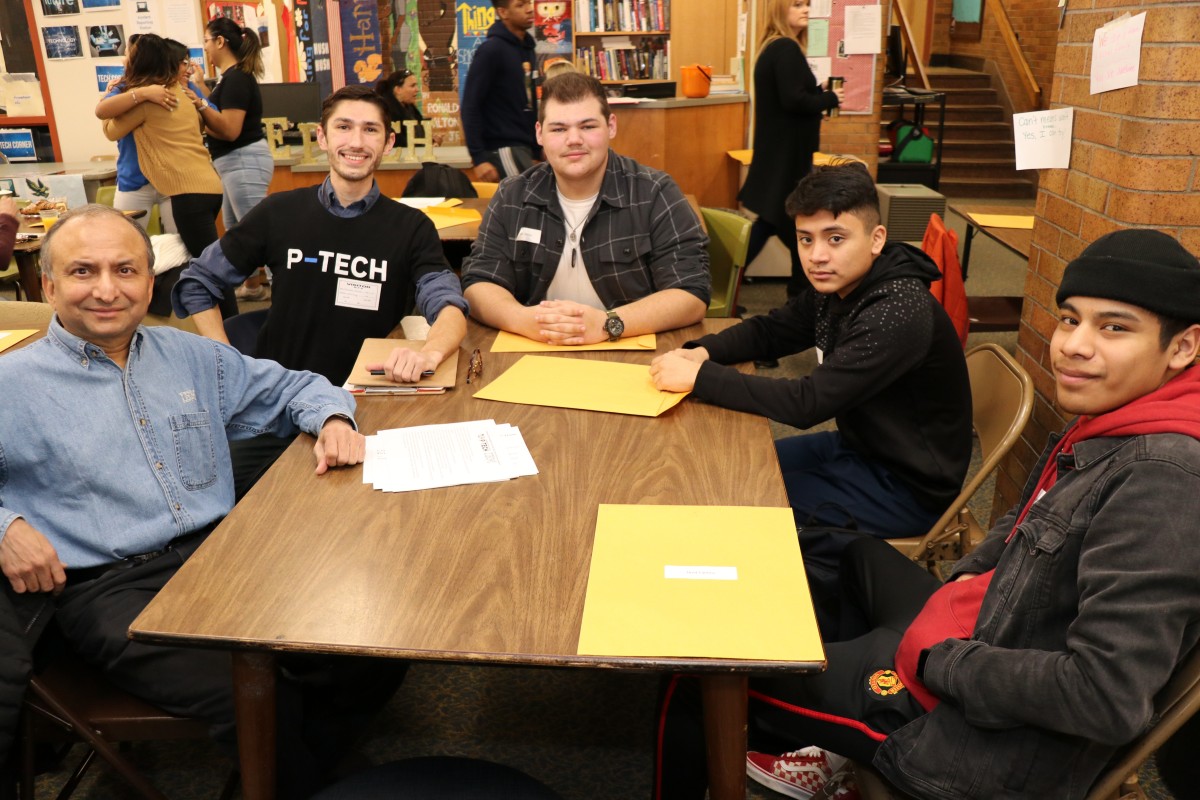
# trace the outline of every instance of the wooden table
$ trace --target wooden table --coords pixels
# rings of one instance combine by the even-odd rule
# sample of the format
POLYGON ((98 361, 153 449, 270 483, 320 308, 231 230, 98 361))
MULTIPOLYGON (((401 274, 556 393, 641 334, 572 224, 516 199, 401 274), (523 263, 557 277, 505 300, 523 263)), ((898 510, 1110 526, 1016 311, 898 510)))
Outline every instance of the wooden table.
POLYGON ((998 242, 1013 252, 1028 259, 1031 250, 1032 238, 1032 230, 993 227, 979 225, 970 214, 1029 216, 1033 216, 1035 209, 1034 204, 1008 205, 952 204, 948 204, 948 209, 963 217, 967 226, 963 249, 962 268, 964 282, 967 277, 970 258, 972 241, 977 234, 981 233, 998 242))
MULTIPOLYGON (((982 233, 1028 261, 1031 248, 1033 230, 994 227, 979 225, 970 214, 1034 216, 1034 204, 1003 205, 949 204, 948 209, 963 217, 966 223, 966 230, 961 267, 964 283, 967 278, 972 242, 977 233, 982 233)), ((971 295, 967 297, 970 330, 976 332, 1014 331, 1018 329, 1023 303, 1023 296, 995 295, 971 295)))
MULTIPOLYGON (((407 493, 382 493, 362 483, 361 468, 338 470, 318 479, 312 475, 311 438, 302 435, 226 519, 131 626, 131 637, 142 641, 227 648, 233 651, 244 796, 252 800, 274 797, 274 655, 283 652, 339 653, 447 662, 675 671, 701 674, 713 799, 744 798, 747 673, 818 670, 823 664, 704 658, 634 658, 579 655, 577 649, 597 508, 602 503, 788 506, 767 419, 687 400, 658 419, 475 400, 472 393, 503 372, 521 356, 489 352, 495 332, 472 323, 460 358, 458 388, 440 397, 360 398, 357 417, 364 433, 395 427, 489 418, 520 427, 540 474, 510 481, 407 493), (467 354, 477 346, 484 354, 483 377, 466 386, 467 354)), ((659 353, 734 320, 705 320, 702 326, 659 335, 659 353)), ((654 354, 613 352, 570 356, 649 364, 654 354)))

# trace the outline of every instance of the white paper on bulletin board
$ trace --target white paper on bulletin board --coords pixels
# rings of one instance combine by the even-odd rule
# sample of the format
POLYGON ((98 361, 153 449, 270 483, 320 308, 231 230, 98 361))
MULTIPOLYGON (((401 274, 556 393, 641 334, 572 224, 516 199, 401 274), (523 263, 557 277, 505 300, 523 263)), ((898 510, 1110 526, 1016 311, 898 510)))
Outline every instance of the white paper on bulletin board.
POLYGON ((810 20, 814 18, 828 18, 832 12, 832 0, 811 0, 809 11, 809 16, 810 20))
POLYGON ((1016 170, 1069 168, 1073 129, 1073 107, 1013 114, 1016 170))
POLYGON ((1094 94, 1137 85, 1138 81, 1141 49, 1146 13, 1142 12, 1132 17, 1125 15, 1096 30, 1094 34, 1091 60, 1090 83, 1090 93, 1094 94))
MULTIPOLYGON (((846 52, 845 45, 847 28, 845 11, 848 7, 865 6, 879 6, 878 0, 833 0, 828 36, 831 61, 830 74, 844 79, 845 99, 840 108, 841 114, 869 114, 873 111, 876 63, 874 54, 855 54, 846 52)), ((882 41, 882 22, 876 34, 878 42, 882 41)))
POLYGON ((831 63, 832 59, 827 57, 808 57, 807 61, 812 72, 817 82, 822 83, 830 77, 831 63))

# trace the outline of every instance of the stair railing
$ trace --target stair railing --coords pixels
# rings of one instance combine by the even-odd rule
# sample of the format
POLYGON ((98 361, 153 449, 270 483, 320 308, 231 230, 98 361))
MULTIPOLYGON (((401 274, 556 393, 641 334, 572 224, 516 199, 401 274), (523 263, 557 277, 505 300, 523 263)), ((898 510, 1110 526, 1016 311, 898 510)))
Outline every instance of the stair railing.
POLYGON ((1024 55, 1021 51, 1018 40, 1007 11, 1002 0, 994 0, 986 5, 993 10, 996 21, 1009 55, 1016 68, 1023 88, 1031 104, 1031 109, 1042 109, 1042 92, 1024 55))
POLYGON ((898 19, 901 32, 905 42, 905 48, 907 55, 907 60, 912 66, 916 74, 916 79, 920 84, 920 88, 931 89, 930 81, 926 72, 924 62, 916 43, 901 2, 893 2, 892 6, 894 16, 898 19))

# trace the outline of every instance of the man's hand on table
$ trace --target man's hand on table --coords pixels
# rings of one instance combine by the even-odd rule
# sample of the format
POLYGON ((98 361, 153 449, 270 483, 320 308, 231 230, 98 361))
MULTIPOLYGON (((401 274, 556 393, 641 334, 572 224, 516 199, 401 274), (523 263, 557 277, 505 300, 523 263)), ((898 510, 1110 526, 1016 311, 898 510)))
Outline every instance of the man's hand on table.
POLYGON ((570 301, 557 300, 555 301, 542 301, 532 309, 540 338, 547 343, 557 345, 577 345, 592 344, 607 341, 609 337, 604 327, 608 315, 602 310, 570 301))
POLYGON ((46 537, 23 519, 18 518, 11 523, 0 542, 0 568, 16 593, 35 592, 48 592, 59 593, 66 584, 65 565, 59 560, 56 550, 46 537))
POLYGON ((383 370, 385 378, 400 383, 414 383, 420 381, 424 374, 436 370, 444 358, 444 354, 431 350, 416 351, 402 347, 397 347, 392 352, 385 363, 367 365, 368 370, 383 370))
POLYGON ((316 474, 321 476, 331 468, 359 464, 365 459, 365 437, 354 429, 346 419, 341 417, 332 417, 324 423, 313 450, 317 461, 316 474))
POLYGON ((651 362, 650 373, 656 388, 662 391, 682 392, 691 391, 694 387, 697 375, 702 363, 709 359, 708 351, 703 347, 691 349, 676 349, 656 358, 651 362))

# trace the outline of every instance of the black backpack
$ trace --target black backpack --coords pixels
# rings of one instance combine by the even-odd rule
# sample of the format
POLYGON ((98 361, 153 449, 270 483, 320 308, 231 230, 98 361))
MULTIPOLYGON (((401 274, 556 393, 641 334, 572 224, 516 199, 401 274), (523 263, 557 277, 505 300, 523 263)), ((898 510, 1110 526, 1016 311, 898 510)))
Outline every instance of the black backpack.
POLYGON ((478 195, 469 179, 459 170, 443 163, 425 162, 422 166, 422 170, 411 179, 402 193, 402 197, 436 197, 459 198, 476 198, 478 195))

